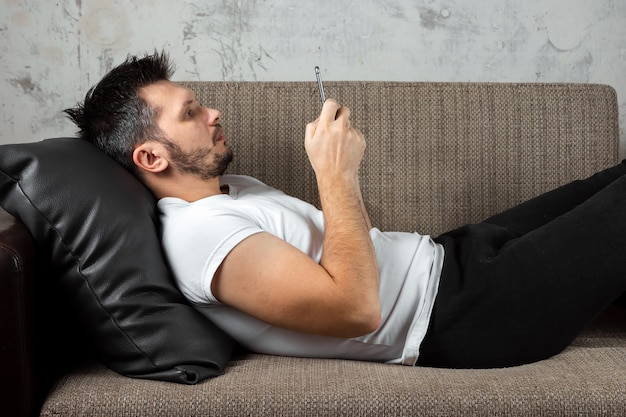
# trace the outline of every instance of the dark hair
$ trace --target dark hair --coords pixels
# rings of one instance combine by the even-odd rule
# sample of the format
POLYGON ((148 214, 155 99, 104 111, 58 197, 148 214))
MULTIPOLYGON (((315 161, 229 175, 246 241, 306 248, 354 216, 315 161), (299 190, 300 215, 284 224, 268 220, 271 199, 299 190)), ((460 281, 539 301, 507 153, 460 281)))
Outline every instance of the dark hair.
POLYGON ((142 58, 128 56, 126 60, 106 74, 99 83, 88 90, 83 103, 79 103, 76 107, 63 110, 79 129, 79 137, 94 144, 130 171, 135 172, 135 167, 132 158, 132 152, 136 146, 149 140, 163 140, 163 134, 157 124, 158 109, 152 108, 139 96, 139 90, 143 87, 164 80, 169 80, 175 69, 166 52, 156 52, 151 55, 146 55, 142 58))

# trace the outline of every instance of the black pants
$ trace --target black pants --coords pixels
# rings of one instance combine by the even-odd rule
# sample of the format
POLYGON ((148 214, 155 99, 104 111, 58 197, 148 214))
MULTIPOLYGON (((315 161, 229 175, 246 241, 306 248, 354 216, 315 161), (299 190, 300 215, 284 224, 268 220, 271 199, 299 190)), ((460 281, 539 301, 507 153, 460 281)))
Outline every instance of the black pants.
POLYGON ((558 353, 570 344, 576 336, 626 290, 626 161, 584 180, 576 181, 535 198, 475 225, 469 225, 444 234, 434 240, 444 246, 445 254, 441 280, 428 332, 421 346, 418 365, 457 368, 487 368, 512 366, 541 360, 558 353))

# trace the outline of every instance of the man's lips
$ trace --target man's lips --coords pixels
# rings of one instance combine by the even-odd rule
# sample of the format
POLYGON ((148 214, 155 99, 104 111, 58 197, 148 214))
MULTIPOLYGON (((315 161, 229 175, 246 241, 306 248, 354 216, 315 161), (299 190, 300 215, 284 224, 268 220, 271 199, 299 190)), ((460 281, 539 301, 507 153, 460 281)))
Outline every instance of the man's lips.
POLYGON ((222 141, 224 141, 225 143, 226 138, 223 133, 223 131, 220 126, 216 132, 214 138, 214 142, 216 143, 222 141))

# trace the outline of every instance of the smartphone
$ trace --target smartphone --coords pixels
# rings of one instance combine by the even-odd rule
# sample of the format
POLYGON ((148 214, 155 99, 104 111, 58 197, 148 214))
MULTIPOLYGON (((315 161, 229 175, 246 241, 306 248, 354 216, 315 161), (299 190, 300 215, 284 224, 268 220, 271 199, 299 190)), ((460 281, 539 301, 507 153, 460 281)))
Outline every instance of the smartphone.
POLYGON ((315 73, 318 85, 319 92, 322 105, 325 103, 325 95, 322 82, 319 66, 315 66, 315 73))

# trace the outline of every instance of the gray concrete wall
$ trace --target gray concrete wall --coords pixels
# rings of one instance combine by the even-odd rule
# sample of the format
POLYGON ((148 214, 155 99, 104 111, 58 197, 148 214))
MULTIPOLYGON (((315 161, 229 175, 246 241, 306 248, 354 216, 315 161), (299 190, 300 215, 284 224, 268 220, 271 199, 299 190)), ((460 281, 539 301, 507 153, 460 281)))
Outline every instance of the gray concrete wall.
POLYGON ((180 80, 313 80, 313 66, 320 65, 326 80, 472 81, 577 82, 610 84, 617 90, 620 103, 622 150, 624 156, 626 145, 626 0, 427 0, 423 1, 405 0, 264 0, 238 1, 216 0, 0 0, 0 143, 29 142, 52 136, 71 135, 75 129, 60 111, 75 104, 104 73, 128 55, 166 48, 176 61, 178 69, 174 78, 180 80))

